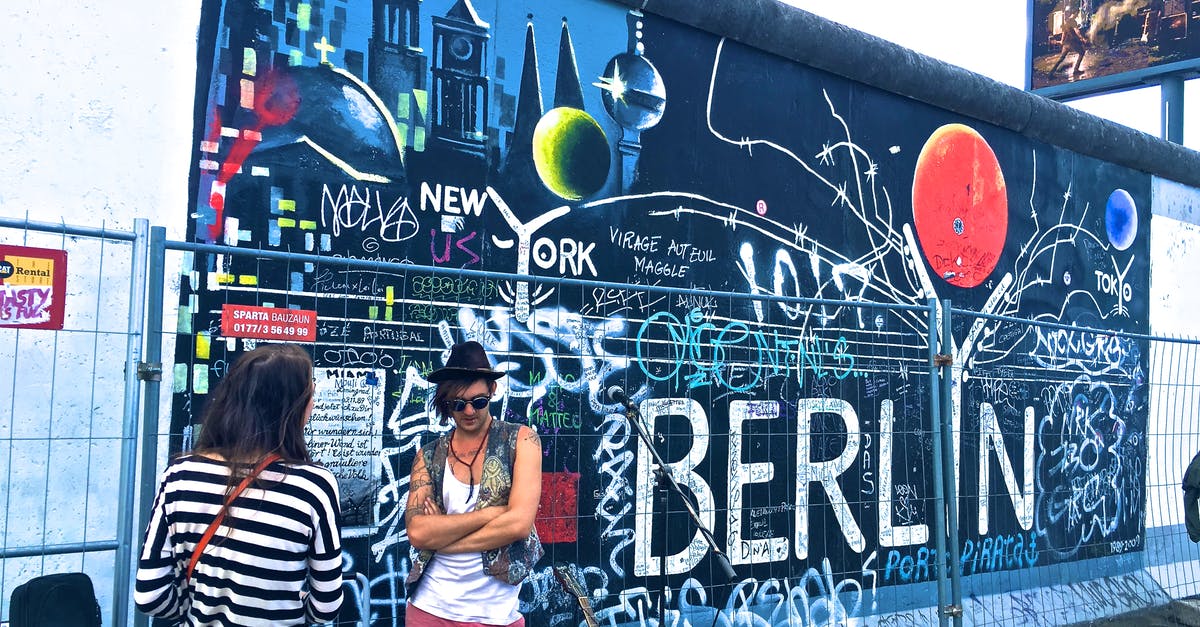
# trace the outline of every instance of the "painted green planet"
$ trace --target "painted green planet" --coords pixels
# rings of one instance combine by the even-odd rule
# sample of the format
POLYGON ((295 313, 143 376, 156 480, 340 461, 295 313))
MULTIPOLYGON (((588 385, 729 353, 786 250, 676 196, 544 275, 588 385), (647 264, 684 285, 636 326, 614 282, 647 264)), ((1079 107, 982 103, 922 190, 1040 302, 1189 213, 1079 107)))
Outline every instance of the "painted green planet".
POLYGON ((575 201, 591 195, 600 190, 607 178, 610 166, 610 148, 605 134, 593 117, 583 110, 567 107, 558 107, 547 112, 536 125, 532 140, 534 164, 539 176, 546 187, 562 198, 575 201))

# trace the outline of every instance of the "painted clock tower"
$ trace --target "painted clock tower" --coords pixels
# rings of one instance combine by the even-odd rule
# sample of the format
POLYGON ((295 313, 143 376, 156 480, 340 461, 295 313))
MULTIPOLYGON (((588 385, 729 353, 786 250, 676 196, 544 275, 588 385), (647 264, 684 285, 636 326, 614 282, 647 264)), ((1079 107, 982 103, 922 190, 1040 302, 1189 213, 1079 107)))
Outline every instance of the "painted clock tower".
POLYGON ((485 75, 486 46, 490 37, 488 24, 481 20, 469 0, 458 0, 444 17, 433 16, 432 84, 431 95, 434 106, 431 132, 432 140, 443 148, 485 157, 487 149, 488 93, 489 78, 485 75))

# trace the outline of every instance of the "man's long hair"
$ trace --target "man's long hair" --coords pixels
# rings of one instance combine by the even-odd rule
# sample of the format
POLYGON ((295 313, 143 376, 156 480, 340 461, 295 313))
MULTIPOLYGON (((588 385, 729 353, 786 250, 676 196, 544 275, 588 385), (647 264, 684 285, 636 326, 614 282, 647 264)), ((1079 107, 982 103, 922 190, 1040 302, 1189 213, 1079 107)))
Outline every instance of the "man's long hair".
POLYGON ((449 407, 449 403, 478 381, 483 381, 489 383, 489 393, 492 381, 484 376, 460 379, 448 379, 437 384, 433 400, 436 412, 441 416, 444 425, 453 417, 449 407))
POLYGON ((194 448, 195 453, 213 453, 222 457, 231 470, 231 478, 245 475, 248 471, 243 465, 256 463, 270 453, 278 453, 286 463, 312 463, 304 437, 304 413, 313 394, 313 367, 311 358, 303 349, 293 344, 266 344, 258 347, 238 358, 215 390, 206 410, 202 428, 194 448))

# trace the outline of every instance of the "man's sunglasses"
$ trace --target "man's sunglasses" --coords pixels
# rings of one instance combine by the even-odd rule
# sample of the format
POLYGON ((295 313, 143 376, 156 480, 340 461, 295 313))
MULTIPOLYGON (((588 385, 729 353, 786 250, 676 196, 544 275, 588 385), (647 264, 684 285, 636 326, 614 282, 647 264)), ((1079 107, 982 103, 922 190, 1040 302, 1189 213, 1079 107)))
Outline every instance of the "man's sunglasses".
POLYGON ((446 406, 454 412, 462 412, 469 405, 477 411, 482 410, 489 405, 491 401, 491 397, 482 395, 469 400, 458 398, 446 401, 446 406))

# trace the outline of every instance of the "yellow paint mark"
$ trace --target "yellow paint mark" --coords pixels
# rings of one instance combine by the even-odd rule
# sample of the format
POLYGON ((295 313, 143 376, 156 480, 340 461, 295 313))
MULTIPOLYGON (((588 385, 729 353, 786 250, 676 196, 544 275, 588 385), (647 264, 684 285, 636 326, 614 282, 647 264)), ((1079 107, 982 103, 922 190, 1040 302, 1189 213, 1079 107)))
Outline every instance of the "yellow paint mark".
POLYGON ((393 307, 388 305, 385 309, 384 317, 386 321, 393 321, 393 307))
POLYGON ((395 300, 394 291, 394 286, 388 285, 385 289, 385 301, 386 305, 390 306, 394 304, 395 300))
POLYGON ((240 275, 238 278, 239 285, 248 286, 254 286, 258 284, 258 280, 257 276, 253 275, 240 275))
POLYGON ((278 202, 278 209, 281 211, 287 211, 294 212, 296 209, 296 204, 294 199, 279 199, 278 202))
POLYGON ((189 369, 188 364, 178 363, 174 365, 173 374, 172 389, 174 393, 182 393, 186 392, 188 369, 189 369))
POLYGON ((410 116, 411 96, 407 93, 402 93, 398 95, 397 108, 397 112, 396 116, 397 120, 408 120, 410 116))
POLYGON ((296 220, 291 218, 278 218, 278 224, 280 228, 294 228, 296 225, 296 220))
POLYGON ((207 394, 209 390, 208 371, 208 364, 195 364, 193 367, 192 383, 193 393, 198 394, 207 394))
POLYGON ((196 334, 195 339, 195 357, 198 359, 206 360, 210 359, 211 347, 211 335, 207 331, 196 334))
POLYGON ((379 310, 378 306, 369 306, 368 314, 370 319, 378 319, 379 315, 379 310))
POLYGON ((301 220, 299 223, 299 228, 303 230, 307 230, 311 231, 316 230, 317 225, 315 220, 301 220))
POLYGON ((234 277, 232 274, 224 273, 217 273, 217 282, 220 284, 234 284, 234 277))
POLYGON ((425 148, 425 144, 426 134, 424 126, 416 126, 415 131, 413 145, 414 150, 418 152, 423 152, 425 148))
POLYGON ((297 8, 297 27, 303 31, 308 31, 311 27, 311 5, 307 3, 300 3, 297 8))
POLYGON ((187 306, 181 306, 177 311, 177 323, 176 332, 182 334, 191 334, 193 330, 193 310, 187 306))
POLYGON ((256 73, 257 59, 256 49, 249 47, 243 48, 243 65, 242 72, 249 76, 254 76, 256 73))
POLYGON ((428 91, 421 89, 414 89, 413 92, 414 99, 416 103, 418 111, 423 118, 428 118, 428 105, 429 95, 428 91))

